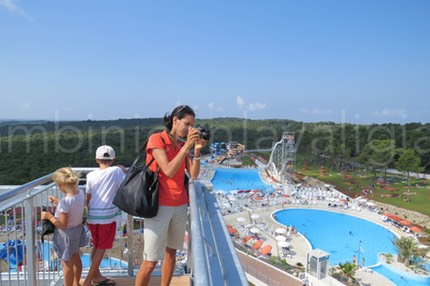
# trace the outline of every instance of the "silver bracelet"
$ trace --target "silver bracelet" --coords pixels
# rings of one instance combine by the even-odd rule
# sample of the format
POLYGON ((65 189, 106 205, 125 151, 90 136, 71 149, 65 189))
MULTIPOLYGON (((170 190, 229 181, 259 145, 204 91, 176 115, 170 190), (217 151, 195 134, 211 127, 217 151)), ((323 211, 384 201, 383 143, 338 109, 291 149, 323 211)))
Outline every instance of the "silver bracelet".
POLYGON ((193 160, 200 160, 202 157, 201 153, 199 156, 193 158, 193 160))

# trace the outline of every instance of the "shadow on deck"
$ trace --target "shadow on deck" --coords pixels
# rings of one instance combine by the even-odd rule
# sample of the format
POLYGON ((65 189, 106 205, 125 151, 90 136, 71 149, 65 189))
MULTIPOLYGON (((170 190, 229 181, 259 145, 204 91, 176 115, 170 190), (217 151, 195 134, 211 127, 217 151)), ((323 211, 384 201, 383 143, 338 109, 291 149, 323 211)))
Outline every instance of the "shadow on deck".
MULTIPOLYGON (((112 277, 111 279, 115 281, 116 282, 116 286, 134 286, 135 284, 135 277, 112 277)), ((190 276, 188 275, 183 275, 181 276, 175 276, 173 277, 170 285, 175 286, 181 286, 190 285, 190 276)), ((159 276, 152 276, 150 281, 149 286, 156 286, 161 285, 161 277, 159 276)))

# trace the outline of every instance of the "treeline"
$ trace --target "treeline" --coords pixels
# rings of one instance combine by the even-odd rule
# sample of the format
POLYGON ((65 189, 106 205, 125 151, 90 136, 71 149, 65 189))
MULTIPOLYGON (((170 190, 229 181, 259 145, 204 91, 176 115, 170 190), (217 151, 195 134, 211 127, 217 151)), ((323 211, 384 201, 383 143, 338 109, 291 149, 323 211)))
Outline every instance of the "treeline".
MULTIPOLYGON (((307 123, 280 119, 254 120, 235 118, 196 119, 196 123, 212 131, 212 141, 235 141, 245 144, 247 149, 267 149, 282 138, 284 132, 294 132, 297 151, 301 158, 315 164, 328 164, 331 168, 339 169, 358 161, 362 164, 368 164, 384 168, 395 167, 404 150, 412 150, 415 157, 419 159, 419 165, 424 170, 430 170, 430 124, 412 123, 403 125, 397 124, 368 125, 338 124, 330 122, 307 123), (384 153, 383 159, 379 160, 380 153, 384 153)), ((0 184, 21 184, 53 172, 56 168, 69 165, 75 167, 95 167, 94 154, 98 145, 107 144, 113 146, 117 153, 118 163, 129 166, 145 140, 152 133, 163 129, 161 118, 148 118, 144 119, 123 119, 108 121, 100 121, 52 122, 48 121, 26 122, 21 121, 7 122, 0 122, 0 184)))

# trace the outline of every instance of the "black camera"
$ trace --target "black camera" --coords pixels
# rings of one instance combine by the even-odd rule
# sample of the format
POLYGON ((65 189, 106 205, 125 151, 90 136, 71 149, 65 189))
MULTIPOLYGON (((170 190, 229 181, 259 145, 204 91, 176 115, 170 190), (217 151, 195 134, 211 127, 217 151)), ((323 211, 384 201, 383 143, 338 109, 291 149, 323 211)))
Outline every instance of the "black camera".
POLYGON ((211 133, 210 130, 207 130, 200 126, 195 127, 200 131, 200 138, 204 140, 209 141, 211 137, 211 133))

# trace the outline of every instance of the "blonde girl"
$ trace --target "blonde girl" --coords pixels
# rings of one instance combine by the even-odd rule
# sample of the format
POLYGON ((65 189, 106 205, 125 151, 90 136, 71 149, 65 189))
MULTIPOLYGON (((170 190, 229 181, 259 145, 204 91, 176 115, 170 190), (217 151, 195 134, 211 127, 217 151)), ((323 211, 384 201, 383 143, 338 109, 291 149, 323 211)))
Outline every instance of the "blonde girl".
POLYGON ((78 188, 79 174, 69 167, 65 167, 57 170, 53 176, 53 180, 61 191, 65 196, 60 199, 53 196, 48 196, 49 203, 58 204, 54 216, 49 212, 42 211, 41 218, 49 220, 54 224, 56 228, 53 235, 53 246, 57 256, 61 259, 64 275, 64 286, 78 286, 82 271, 82 263, 80 257, 80 247, 87 245, 87 239, 82 222, 85 203, 84 195, 83 191, 78 188))

